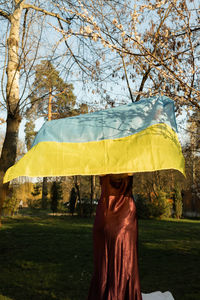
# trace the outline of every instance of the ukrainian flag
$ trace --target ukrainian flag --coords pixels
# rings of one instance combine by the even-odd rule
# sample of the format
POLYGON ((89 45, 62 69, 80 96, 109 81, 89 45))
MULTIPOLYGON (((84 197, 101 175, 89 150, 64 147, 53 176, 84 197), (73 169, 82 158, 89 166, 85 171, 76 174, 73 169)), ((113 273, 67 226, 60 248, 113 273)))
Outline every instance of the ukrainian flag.
POLYGON ((185 174, 184 169, 184 160, 176 132, 177 128, 174 111, 174 102, 169 98, 162 96, 147 98, 137 102, 109 109, 72 117, 50 121, 46 122, 39 131, 30 150, 13 166, 7 170, 4 179, 4 183, 20 176, 40 177, 57 176, 86 175, 130 173, 152 171, 167 169, 175 169, 185 174))

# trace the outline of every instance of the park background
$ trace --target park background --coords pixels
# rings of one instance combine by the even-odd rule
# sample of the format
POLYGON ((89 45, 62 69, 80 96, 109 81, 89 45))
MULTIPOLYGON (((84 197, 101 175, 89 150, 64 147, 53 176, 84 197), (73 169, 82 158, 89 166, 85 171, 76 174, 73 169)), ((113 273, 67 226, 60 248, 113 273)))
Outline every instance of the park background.
POLYGON ((0 0, 1 41, 0 48, 1 102, 0 106, 1 136, 0 179, 0 213, 2 224, 0 233, 1 273, 1 294, 12 299, 80 299, 85 298, 92 271, 92 260, 91 231, 95 209, 100 195, 99 180, 96 176, 83 177, 79 176, 56 178, 22 178, 14 180, 8 185, 3 185, 3 177, 7 169, 23 156, 30 148, 36 133, 44 121, 86 113, 137 101, 144 97, 164 95, 174 100, 180 139, 186 164, 186 178, 174 170, 158 171, 152 173, 134 174, 133 192, 140 221, 141 277, 143 291, 162 290, 170 289, 174 293, 175 299, 199 299, 198 270, 200 195, 200 155, 200 92, 199 88, 200 48, 199 4, 197 0, 189 1, 147 1, 94 0, 76 1, 70 0, 26 1, 20 0, 6 1, 0 0))

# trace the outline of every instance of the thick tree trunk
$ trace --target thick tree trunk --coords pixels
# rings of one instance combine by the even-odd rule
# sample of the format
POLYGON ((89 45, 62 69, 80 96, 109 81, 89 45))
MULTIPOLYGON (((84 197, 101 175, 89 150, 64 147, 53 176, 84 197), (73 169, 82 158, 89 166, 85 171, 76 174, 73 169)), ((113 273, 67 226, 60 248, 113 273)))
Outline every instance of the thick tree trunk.
POLYGON ((6 99, 7 103, 7 110, 14 116, 17 112, 19 109, 19 86, 20 64, 19 53, 20 31, 20 22, 22 11, 22 3, 24 2, 23 0, 19 6, 17 5, 19 1, 15 0, 15 5, 16 5, 15 9, 13 13, 10 17, 10 29, 9 36, 7 41, 8 53, 8 57, 6 73, 7 73, 6 99))
POLYGON ((3 177, 7 169, 15 163, 16 156, 17 150, 17 144, 19 127, 21 119, 19 116, 14 116, 8 115, 7 120, 7 126, 5 139, 3 145, 2 151, 0 159, 0 225, 1 223, 1 219, 3 203, 6 197, 6 195, 8 188, 8 184, 3 184, 3 177))
MULTIPOLYGON (((19 112, 19 84, 20 64, 18 51, 19 49, 20 33, 20 22, 22 11, 22 6, 24 1, 15 0, 15 8, 13 14, 9 16, 10 25, 10 29, 9 36, 7 42, 8 56, 6 73, 7 73, 6 97, 7 111, 8 111, 7 118, 7 125, 6 134, 4 142, 0 159, 0 218, 1 218, 2 212, 3 203, 6 197, 6 193, 8 189, 8 184, 3 185, 3 177, 6 171, 9 167, 15 163, 16 156, 17 150, 17 143, 19 127, 21 120, 19 112)), ((0 220, 1 225, 1 219, 0 220)))

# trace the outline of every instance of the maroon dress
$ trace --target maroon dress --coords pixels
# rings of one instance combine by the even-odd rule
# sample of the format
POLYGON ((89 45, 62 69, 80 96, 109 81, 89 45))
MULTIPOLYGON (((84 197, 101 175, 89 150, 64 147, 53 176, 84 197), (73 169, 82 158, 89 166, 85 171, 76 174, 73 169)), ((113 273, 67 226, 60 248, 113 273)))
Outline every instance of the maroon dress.
POLYGON ((136 208, 132 195, 132 176, 128 176, 120 179, 113 179, 109 174, 100 178, 101 187, 102 191, 100 200, 97 208, 93 231, 94 251, 94 273, 89 292, 88 300, 142 300, 140 287, 138 267, 137 240, 138 231, 137 226, 136 208))

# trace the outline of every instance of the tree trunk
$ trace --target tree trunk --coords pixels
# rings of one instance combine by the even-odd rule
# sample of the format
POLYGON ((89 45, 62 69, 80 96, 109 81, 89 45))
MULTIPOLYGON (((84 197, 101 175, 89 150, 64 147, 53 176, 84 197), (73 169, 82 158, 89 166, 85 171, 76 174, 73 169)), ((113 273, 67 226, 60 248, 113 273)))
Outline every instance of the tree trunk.
POLYGON ((17 144, 19 128, 20 123, 21 119, 20 117, 12 116, 8 115, 7 120, 7 126, 5 139, 4 141, 0 159, 0 226, 1 224, 1 219, 3 203, 6 197, 6 196, 8 189, 9 183, 3 184, 3 178, 5 173, 7 169, 15 163, 16 156, 17 150, 17 144))
MULTIPOLYGON (((6 74, 7 72, 6 98, 7 112, 8 110, 7 119, 7 125, 6 134, 4 142, 0 159, 0 219, 1 217, 3 204, 8 188, 8 184, 3 184, 3 177, 6 171, 9 167, 15 163, 16 156, 17 150, 17 141, 18 137, 19 127, 21 120, 19 112, 19 80, 20 68, 19 53, 18 55, 20 37, 19 33, 20 29, 20 22, 22 11, 22 5, 24 1, 15 0, 15 9, 12 15, 10 15, 10 29, 9 36, 7 42, 8 56, 6 74)), ((1 218, 0 223, 1 225, 1 218)))
POLYGON ((47 202, 48 188, 47 177, 43 177, 42 192, 42 209, 46 209, 47 207, 47 202))
POLYGON ((95 184, 95 177, 93 174, 90 179, 91 181, 91 190, 90 205, 90 217, 92 216, 93 210, 93 203, 96 197, 95 184))
POLYGON ((8 112, 9 112, 14 116, 17 112, 19 109, 19 86, 20 64, 19 52, 20 32, 20 22, 22 11, 22 3, 25 1, 22 1, 20 5, 17 5, 19 1, 15 0, 15 5, 16 5, 15 9, 13 13, 10 17, 10 31, 9 36, 7 42, 8 53, 7 70, 6 68, 7 77, 6 96, 7 106, 8 112))
MULTIPOLYGON (((47 207, 47 200, 48 190, 47 177, 43 177, 42 190, 42 209, 46 209, 47 207)), ((50 87, 49 91, 48 108, 48 121, 51 121, 52 117, 52 90, 50 87)))
POLYGON ((81 198, 80 193, 80 189, 78 181, 78 176, 74 176, 74 183, 77 195, 78 200, 80 207, 80 216, 84 215, 83 214, 83 211, 81 198))

